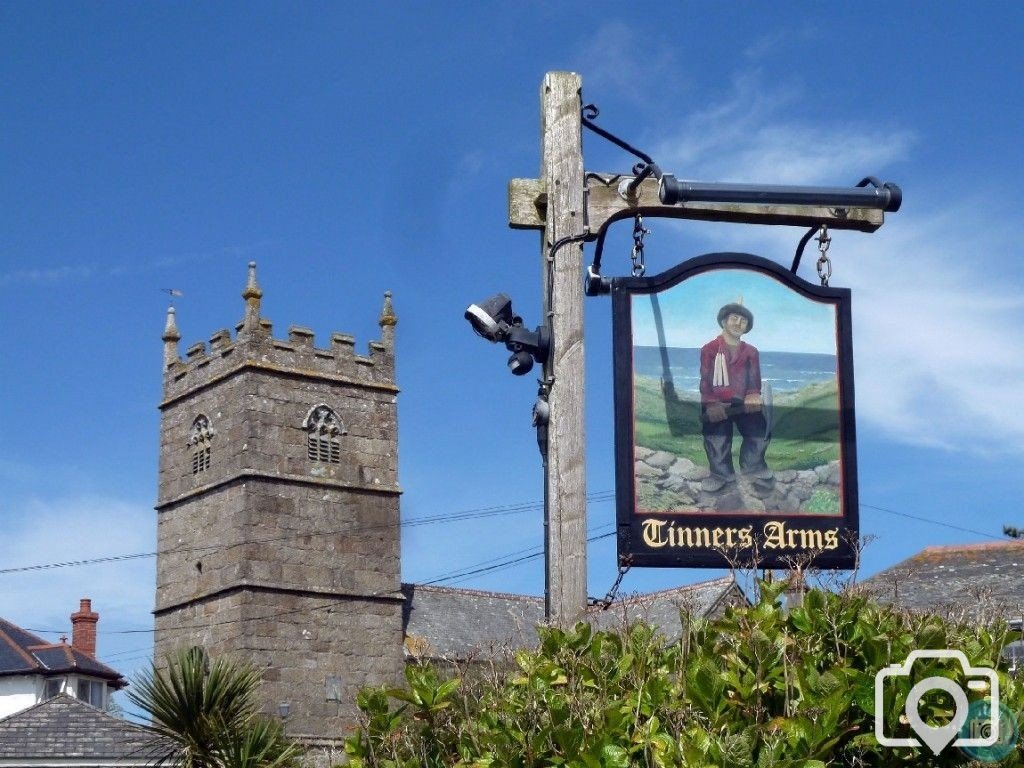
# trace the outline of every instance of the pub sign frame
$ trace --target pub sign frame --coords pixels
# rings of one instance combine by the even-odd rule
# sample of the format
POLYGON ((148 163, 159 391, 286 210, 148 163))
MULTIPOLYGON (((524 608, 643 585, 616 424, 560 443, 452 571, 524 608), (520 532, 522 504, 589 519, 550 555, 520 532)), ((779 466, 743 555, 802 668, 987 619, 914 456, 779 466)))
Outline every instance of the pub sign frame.
POLYGON ((657 276, 612 278, 617 528, 619 563, 642 567, 730 567, 847 569, 855 566, 859 533, 850 290, 811 284, 770 260, 747 253, 709 253, 689 260, 657 276))

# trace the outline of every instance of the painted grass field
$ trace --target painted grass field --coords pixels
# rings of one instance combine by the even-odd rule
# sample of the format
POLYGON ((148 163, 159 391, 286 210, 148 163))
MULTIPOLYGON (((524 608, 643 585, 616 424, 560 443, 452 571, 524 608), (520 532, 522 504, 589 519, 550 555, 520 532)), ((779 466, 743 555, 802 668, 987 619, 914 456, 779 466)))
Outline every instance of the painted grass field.
MULTIPOLYGON (((833 381, 812 383, 796 391, 776 394, 774 399, 772 425, 772 437, 766 457, 769 467, 776 471, 811 469, 839 458, 839 421, 837 384, 833 381)), ((680 400, 671 407, 674 430, 670 430, 665 401, 659 379, 637 375, 634 379, 635 399, 636 445, 655 450, 663 450, 689 459, 702 466, 707 465, 700 425, 700 407, 695 395, 679 394, 680 400)), ((740 437, 737 432, 734 438, 734 455, 738 455, 740 437)))

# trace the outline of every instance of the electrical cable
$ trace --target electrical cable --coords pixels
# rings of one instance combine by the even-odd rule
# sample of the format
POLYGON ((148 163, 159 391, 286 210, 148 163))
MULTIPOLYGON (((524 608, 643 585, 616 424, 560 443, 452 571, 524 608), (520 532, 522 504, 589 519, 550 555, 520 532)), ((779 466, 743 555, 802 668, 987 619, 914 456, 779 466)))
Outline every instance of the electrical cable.
POLYGON ((989 533, 955 525, 920 516, 918 516, 868 504, 861 503, 860 506, 889 514, 932 524, 947 528, 977 535, 996 540, 1004 541, 1006 537, 998 536, 989 533))
MULTIPOLYGON (((226 546, 175 547, 167 550, 167 554, 224 550, 253 544, 272 543, 308 537, 348 534, 395 527, 404 528, 514 514, 542 509, 543 502, 524 502, 515 504, 478 508, 452 514, 429 516, 404 520, 394 523, 383 523, 350 527, 325 531, 296 533, 259 539, 251 539, 226 546)), ((47 563, 0 569, 0 575, 106 563, 153 557, 157 556, 158 552, 142 552, 78 560, 47 563)), ((588 495, 587 502, 597 503, 612 500, 615 494, 611 490, 588 495)))
MULTIPOLYGON (((337 606, 337 600, 333 599, 319 606, 298 608, 245 619, 229 619, 208 623, 190 625, 186 624, 175 626, 176 630, 202 629, 241 623, 248 621, 265 621, 279 619, 291 615, 328 610, 337 606)), ((473 576, 513 567, 537 558, 543 555, 542 551, 536 553, 503 561, 481 568, 472 567, 462 572, 457 572, 443 579, 451 583, 473 576)), ((402 593, 401 587, 397 590, 392 590, 354 597, 365 599, 377 598, 402 593)), ((112 631, 107 634, 151 634, 155 632, 154 628, 148 629, 112 631)), ((606 533, 589 537, 586 542, 591 543, 614 536, 615 530, 606 533)), ((437 584, 441 579, 436 579, 419 582, 411 586, 437 584)))
MULTIPOLYGON (((531 547, 474 564, 467 571, 459 570, 445 573, 417 583, 426 586, 445 582, 458 583, 470 577, 514 566, 542 556, 543 550, 533 552, 531 547), (506 558, 523 555, 512 560, 506 558)), ((527 502, 511 505, 502 505, 473 509, 451 515, 442 515, 416 518, 398 523, 397 527, 476 519, 540 508, 542 502, 527 502)), ((84 560, 26 566, 18 568, 0 569, 0 574, 121 561, 156 556, 155 552, 111 556, 84 560)), ((960 526, 871 504, 861 503, 861 507, 1000 541, 1005 539, 986 532, 960 526)), ((298 534, 248 542, 253 543, 284 540, 300 536, 342 534, 383 527, 393 527, 397 524, 382 524, 309 534, 298 534)), ((614 499, 614 491, 601 491, 587 496, 588 502, 599 503, 614 499)), ((104 635, 153 633, 153 629, 100 631, 104 635)), ((52 634, 64 634, 67 630, 27 629, 33 632, 52 634)), ((613 535, 615 531, 596 537, 587 538, 589 543, 613 535)), ((204 547, 170 551, 208 550, 213 548, 204 547)))

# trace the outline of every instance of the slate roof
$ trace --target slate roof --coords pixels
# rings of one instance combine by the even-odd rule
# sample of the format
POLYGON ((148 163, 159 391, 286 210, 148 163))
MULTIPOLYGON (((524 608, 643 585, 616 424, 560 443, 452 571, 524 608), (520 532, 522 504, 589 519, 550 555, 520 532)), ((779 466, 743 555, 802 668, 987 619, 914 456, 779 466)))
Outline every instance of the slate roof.
POLYGON ((530 646, 536 642, 535 626, 544 621, 544 602, 542 598, 522 595, 445 587, 402 584, 402 591, 405 598, 403 609, 403 627, 406 649, 409 654, 418 657, 463 659, 499 655, 503 649, 530 646))
MULTIPOLYGON (((531 647, 537 643, 536 626, 544 623, 544 600, 538 597, 458 588, 404 584, 403 624, 406 652, 414 657, 470 660, 500 656, 512 648, 531 647)), ((598 628, 607 629, 620 625, 624 620, 633 621, 642 619, 657 626, 667 637, 677 637, 681 631, 680 609, 704 616, 713 615, 729 602, 746 600, 732 576, 652 593, 628 596, 614 602, 607 611, 596 608, 588 609, 588 617, 598 628)))
POLYGON ((37 761, 49 764, 103 766, 118 761, 117 765, 148 764, 173 749, 171 743, 148 729, 128 722, 71 697, 62 694, 0 720, 0 765, 30 765, 37 761))
POLYGON ((861 587, 880 602, 896 604, 913 611, 933 613, 957 620, 1021 619, 1024 609, 1024 541, 999 541, 990 543, 928 547, 912 557, 886 569, 861 583, 861 587))
POLYGON ((657 627, 667 637, 676 639, 683 631, 681 616, 682 612, 697 616, 710 617, 718 615, 726 605, 747 603, 746 597, 732 575, 716 579, 650 593, 630 595, 619 601, 614 602, 606 611, 599 610, 594 613, 597 626, 602 629, 608 629, 626 622, 642 620, 657 627))
POLYGON ((120 673, 103 664, 90 655, 65 643, 49 643, 40 637, 0 618, 0 676, 35 674, 46 675, 68 673, 80 673, 108 680, 118 689, 128 684, 120 673))

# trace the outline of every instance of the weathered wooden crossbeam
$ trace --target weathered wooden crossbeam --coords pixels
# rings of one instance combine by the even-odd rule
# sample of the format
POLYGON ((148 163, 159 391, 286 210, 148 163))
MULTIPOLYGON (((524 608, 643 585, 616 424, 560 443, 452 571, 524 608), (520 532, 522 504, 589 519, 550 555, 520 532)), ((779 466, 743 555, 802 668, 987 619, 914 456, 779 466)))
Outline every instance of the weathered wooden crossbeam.
MULTIPOLYGON (((633 217, 637 214, 647 217, 655 217, 750 224, 799 226, 806 227, 828 224, 829 228, 873 232, 884 224, 884 211, 870 208, 830 208, 801 205, 784 205, 753 203, 724 203, 690 202, 673 205, 662 204, 659 199, 657 179, 649 178, 641 182, 633 195, 624 198, 618 191, 621 183, 630 181, 632 177, 587 173, 584 202, 586 209, 582 220, 587 222, 591 232, 595 234, 612 222, 633 217)), ((547 219, 547 192, 543 179, 510 179, 508 190, 508 213, 509 227, 517 229, 544 229, 547 219)))

